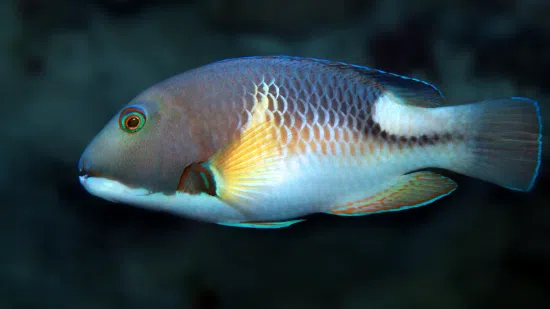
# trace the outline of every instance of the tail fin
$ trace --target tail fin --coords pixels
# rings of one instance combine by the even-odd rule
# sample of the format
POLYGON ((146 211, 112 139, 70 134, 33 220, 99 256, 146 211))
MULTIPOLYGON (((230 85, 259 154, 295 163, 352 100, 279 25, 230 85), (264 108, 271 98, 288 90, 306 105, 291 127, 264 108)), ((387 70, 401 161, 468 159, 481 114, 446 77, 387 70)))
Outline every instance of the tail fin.
POLYGON ((464 128, 468 133, 466 160, 459 160, 465 164, 458 164, 456 172, 491 182, 510 189, 522 191, 530 191, 533 187, 538 174, 541 161, 542 147, 542 126, 540 110, 537 102, 528 98, 512 97, 510 98, 489 100, 467 105, 456 106, 468 111, 468 128, 464 128))

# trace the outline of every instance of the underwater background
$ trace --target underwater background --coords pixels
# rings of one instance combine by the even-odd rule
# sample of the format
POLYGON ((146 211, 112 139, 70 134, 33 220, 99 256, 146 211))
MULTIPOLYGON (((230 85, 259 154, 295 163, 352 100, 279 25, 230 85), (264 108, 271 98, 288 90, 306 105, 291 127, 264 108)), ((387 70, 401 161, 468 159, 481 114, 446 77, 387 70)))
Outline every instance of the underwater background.
POLYGON ((211 62, 232 57, 278 54, 321 58, 358 64, 426 80, 438 86, 450 102, 463 103, 496 97, 523 96, 539 100, 546 136, 550 125, 550 0, 423 1, 378 0, 10 0, 0 3, 0 42, 1 116, 0 189, 3 197, 0 210, 0 309, 108 309, 112 308, 193 309, 251 308, 258 309, 375 309, 550 308, 550 148, 544 144, 542 170, 533 192, 516 192, 460 175, 451 176, 460 186, 453 194, 430 205, 406 211, 352 218, 323 215, 312 216, 305 222, 285 229, 264 230, 223 227, 105 201, 87 194, 78 181, 77 160, 88 142, 122 106, 144 89, 168 77, 211 62))

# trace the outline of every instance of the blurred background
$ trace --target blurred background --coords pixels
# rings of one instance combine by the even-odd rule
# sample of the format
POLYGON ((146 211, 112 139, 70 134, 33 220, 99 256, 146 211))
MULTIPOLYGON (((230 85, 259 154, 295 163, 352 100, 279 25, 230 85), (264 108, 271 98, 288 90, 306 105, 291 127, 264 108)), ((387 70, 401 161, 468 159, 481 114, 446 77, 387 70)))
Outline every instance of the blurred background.
POLYGON ((546 146, 539 183, 532 193, 514 192, 473 179, 454 175, 460 190, 431 205, 407 211, 354 218, 318 215, 290 228, 277 230, 239 229, 195 222, 186 219, 104 201, 87 194, 78 182, 77 161, 85 146, 118 109, 144 89, 165 78, 213 61, 240 56, 276 54, 316 57, 359 64, 424 79, 437 85, 452 103, 515 95, 539 99, 546 127, 550 126, 550 2, 546 0, 417 0, 171 0, 10 0, 0 3, 0 87, 2 102, 0 177, 3 200, 0 217, 0 309, 77 308, 220 309, 224 308, 287 309, 550 308, 550 193, 549 152, 546 146))

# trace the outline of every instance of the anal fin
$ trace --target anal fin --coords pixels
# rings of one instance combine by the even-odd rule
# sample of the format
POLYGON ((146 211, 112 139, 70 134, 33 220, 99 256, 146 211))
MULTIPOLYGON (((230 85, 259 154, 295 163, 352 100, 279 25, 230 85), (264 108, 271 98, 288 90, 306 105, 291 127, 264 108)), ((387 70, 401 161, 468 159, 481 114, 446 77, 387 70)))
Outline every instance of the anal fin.
POLYGON ((330 214, 345 216, 357 216, 389 211, 398 211, 429 204, 451 193, 457 188, 457 184, 453 180, 438 174, 432 172, 422 171, 400 176, 397 181, 385 189, 369 197, 334 207, 329 213, 330 214))
POLYGON ((285 228, 289 226, 306 220, 304 219, 298 219, 294 220, 283 221, 271 222, 234 222, 236 223, 230 222, 220 222, 216 224, 227 226, 234 227, 250 228, 267 229, 285 228))

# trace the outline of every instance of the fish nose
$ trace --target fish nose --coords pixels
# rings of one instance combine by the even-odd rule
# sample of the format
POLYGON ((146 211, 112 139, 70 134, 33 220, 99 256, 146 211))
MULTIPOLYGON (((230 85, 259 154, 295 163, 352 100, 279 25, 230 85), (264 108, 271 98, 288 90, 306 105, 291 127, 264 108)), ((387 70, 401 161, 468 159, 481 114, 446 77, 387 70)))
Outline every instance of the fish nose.
POLYGON ((86 170, 85 165, 83 161, 83 160, 82 156, 79 160, 78 165, 79 176, 82 176, 86 175, 86 170))
POLYGON ((82 154, 78 162, 78 166, 79 176, 84 177, 91 176, 93 173, 90 162, 90 154, 89 147, 87 147, 82 154))
POLYGON ((80 158, 78 162, 78 166, 79 176, 87 176, 88 174, 88 166, 86 163, 84 153, 80 158))

